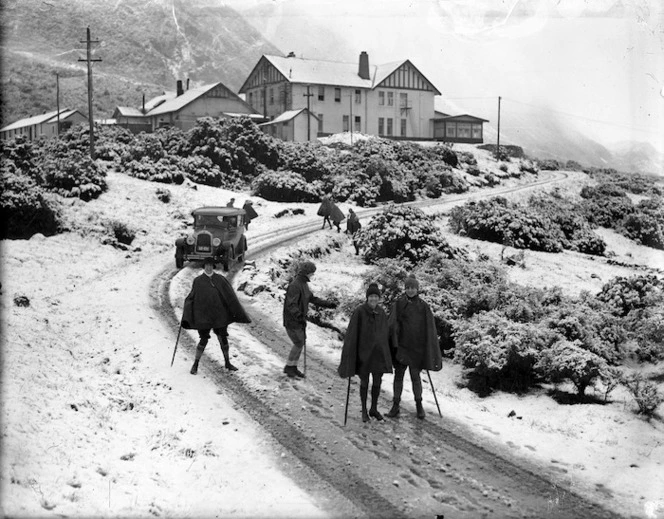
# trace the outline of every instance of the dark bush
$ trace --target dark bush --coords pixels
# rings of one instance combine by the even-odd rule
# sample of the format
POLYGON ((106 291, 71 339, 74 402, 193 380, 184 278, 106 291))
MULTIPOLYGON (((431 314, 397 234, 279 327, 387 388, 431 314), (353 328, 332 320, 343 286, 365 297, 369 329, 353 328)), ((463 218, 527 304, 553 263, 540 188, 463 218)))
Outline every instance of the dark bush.
POLYGON ((271 171, 266 171, 257 177, 252 183, 252 193, 257 196, 261 196, 267 200, 283 202, 315 202, 320 200, 322 195, 315 185, 310 184, 299 174, 291 172, 281 171, 277 172, 271 171))

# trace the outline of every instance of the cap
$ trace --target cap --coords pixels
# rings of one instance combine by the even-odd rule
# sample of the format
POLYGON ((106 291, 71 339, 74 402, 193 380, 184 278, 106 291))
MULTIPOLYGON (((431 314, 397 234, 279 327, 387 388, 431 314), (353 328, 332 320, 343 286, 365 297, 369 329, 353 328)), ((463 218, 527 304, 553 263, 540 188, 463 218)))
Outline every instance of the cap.
POLYGON ((367 299, 370 295, 376 295, 380 297, 381 296, 381 292, 377 284, 375 283, 371 283, 368 288, 366 292, 366 295, 367 299))
POLYGON ((419 283, 418 281, 413 274, 410 274, 406 279, 404 285, 405 283, 405 288, 415 288, 419 290, 419 283))
POLYGON ((305 261, 301 263, 300 264, 298 268, 298 273, 306 275, 310 275, 316 271, 316 266, 313 262, 309 261, 305 261))

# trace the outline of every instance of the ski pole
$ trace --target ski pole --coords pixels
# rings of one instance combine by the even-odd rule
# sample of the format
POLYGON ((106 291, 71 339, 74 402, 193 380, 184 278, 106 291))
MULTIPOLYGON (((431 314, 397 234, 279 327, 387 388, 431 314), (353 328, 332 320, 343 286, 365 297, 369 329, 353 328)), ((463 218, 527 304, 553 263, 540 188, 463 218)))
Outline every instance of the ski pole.
POLYGON ((173 365, 176 353, 180 335, 182 327, 181 321, 180 323, 179 329, 177 337, 173 354, 171 364, 171 368, 173 365))
POLYGON ((429 371, 430 370, 426 370, 427 372, 428 377, 432 390, 434 397, 435 402, 439 413, 439 415, 442 419, 442 414, 439 406, 435 390, 429 371))
POLYGON ((350 392, 351 382, 351 377, 349 377, 348 380, 348 384, 346 401, 345 405, 344 426, 346 426, 347 421, 348 409, 350 392))

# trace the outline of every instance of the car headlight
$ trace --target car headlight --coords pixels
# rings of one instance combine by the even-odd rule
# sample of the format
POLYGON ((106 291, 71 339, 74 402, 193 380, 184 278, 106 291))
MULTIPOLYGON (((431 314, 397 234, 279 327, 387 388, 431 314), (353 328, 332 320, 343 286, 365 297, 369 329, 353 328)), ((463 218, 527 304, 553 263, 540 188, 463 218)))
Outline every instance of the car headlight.
POLYGON ((195 243, 195 239, 193 235, 188 235, 186 239, 186 241, 188 245, 192 245, 195 243))
POLYGON ((218 247, 221 243, 221 239, 216 237, 215 237, 212 242, 213 246, 218 247))

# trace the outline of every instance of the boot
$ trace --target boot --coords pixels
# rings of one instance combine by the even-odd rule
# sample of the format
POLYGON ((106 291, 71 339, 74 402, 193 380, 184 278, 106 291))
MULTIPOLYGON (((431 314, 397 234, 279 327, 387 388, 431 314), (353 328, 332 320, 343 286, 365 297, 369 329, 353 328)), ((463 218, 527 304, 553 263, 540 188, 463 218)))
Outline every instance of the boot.
POLYGON ((367 410, 367 403, 368 387, 360 386, 360 393, 362 409, 362 418, 363 422, 369 422, 370 420, 367 410))
POLYGON ((239 370, 235 366, 231 364, 229 357, 229 346, 228 341, 226 337, 220 337, 221 347, 222 352, 224 356, 225 362, 225 367, 230 371, 235 371, 239 370))
POLYGON ((426 415, 426 414, 423 408, 421 400, 416 400, 416 408, 417 418, 420 419, 424 419, 426 415))
POLYGON ((200 359, 202 355, 205 348, 205 346, 200 343, 197 345, 195 360, 190 371, 190 374, 195 375, 197 374, 200 359))
POLYGON ((398 416, 400 412, 400 399, 395 399, 394 398, 392 407, 390 410, 386 415, 387 417, 394 418, 398 416))
POLYGON ((295 372, 296 367, 292 366, 286 365, 283 370, 284 373, 290 378, 294 378, 297 376, 295 372))
POLYGON ((380 392, 380 386, 373 385, 371 393, 371 407, 369 411, 369 416, 375 418, 380 421, 384 419, 381 413, 377 409, 377 403, 380 392))

